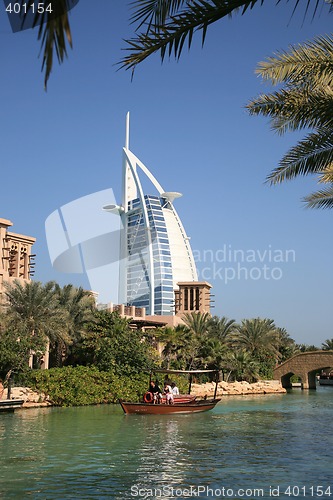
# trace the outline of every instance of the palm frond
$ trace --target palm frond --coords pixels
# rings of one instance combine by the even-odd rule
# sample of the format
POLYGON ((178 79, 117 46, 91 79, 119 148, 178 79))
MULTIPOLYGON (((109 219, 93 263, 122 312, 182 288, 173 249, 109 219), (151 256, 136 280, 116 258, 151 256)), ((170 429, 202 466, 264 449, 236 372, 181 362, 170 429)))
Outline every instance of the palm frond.
POLYGON ((333 182, 328 188, 320 190, 309 195, 305 197, 303 201, 306 203, 306 208, 312 208, 333 209, 333 182))
MULTIPOLYGON (((170 57, 173 52, 176 59, 180 57, 185 42, 188 41, 188 47, 191 47, 192 39, 194 32, 198 30, 202 30, 202 43, 204 43, 207 27, 211 24, 220 19, 235 12, 242 6, 244 13, 247 8, 251 8, 259 1, 263 4, 263 0, 198 0, 186 2, 186 8, 174 15, 169 16, 163 24, 149 24, 147 31, 137 34, 135 38, 125 40, 128 46, 125 50, 132 52, 122 59, 119 64, 127 69, 133 68, 139 63, 155 52, 160 51, 162 62, 167 52, 170 57)), ((185 2, 180 2, 180 6, 184 3, 185 2)))
MULTIPOLYGON (((52 70, 55 52, 59 63, 61 64, 67 54, 66 39, 71 48, 72 46, 72 36, 68 16, 68 12, 76 3, 72 0, 58 0, 52 3, 52 11, 36 12, 33 17, 32 26, 34 28, 38 26, 38 40, 41 40, 41 46, 40 53, 43 52, 42 63, 42 72, 45 68, 44 83, 45 90, 47 88, 47 84, 52 70)), ((33 6, 29 4, 28 8, 22 19, 22 27, 31 13, 33 6)))
POLYGON ((43 51, 42 71, 45 67, 44 86, 47 90, 47 85, 53 65, 53 56, 55 51, 58 61, 61 65, 67 55, 66 39, 72 49, 72 36, 68 18, 68 14, 66 10, 66 0, 60 0, 60 3, 56 4, 59 14, 60 15, 48 18, 46 23, 39 26, 38 39, 41 40, 41 51, 43 51))
POLYGON ((287 88, 270 94, 262 94, 248 104, 246 107, 251 115, 258 115, 270 117, 271 121, 271 128, 280 134, 284 134, 287 130, 298 130, 306 128, 333 128, 333 93, 324 89, 310 92, 305 88, 294 88, 287 85, 287 88))
POLYGON ((174 15, 183 5, 188 3, 188 0, 137 0, 131 3, 135 12, 130 19, 132 23, 139 23, 136 30, 145 24, 148 32, 152 25, 156 27, 163 25, 169 17, 174 15))
POLYGON ((310 86, 314 82, 316 86, 321 85, 321 86, 332 85, 333 63, 333 39, 331 35, 315 37, 315 39, 296 46, 291 46, 288 51, 279 52, 270 57, 265 61, 259 63, 255 72, 260 75, 263 80, 268 80, 274 85, 283 82, 301 83, 303 82, 310 86))
POLYGON ((333 132, 331 128, 329 129, 322 129, 308 135, 305 139, 301 141, 286 154, 279 163, 279 167, 273 170, 271 174, 267 177, 267 181, 271 184, 278 184, 288 179, 292 179, 300 175, 305 175, 313 173, 321 173, 333 163, 333 132))
MULTIPOLYGON (((256 4, 263 4, 265 0, 153 0, 137 0, 132 4, 137 9, 131 18, 132 22, 139 22, 138 28, 145 25, 146 29, 142 33, 137 33, 136 37, 126 40, 127 46, 124 50, 130 53, 119 62, 121 68, 132 69, 155 52, 160 52, 162 62, 166 53, 174 55, 177 60, 180 56, 185 42, 191 47, 192 38, 195 31, 202 31, 202 44, 204 43, 207 29, 209 25, 223 18, 240 12, 244 14, 247 10, 251 10, 256 4)), ((310 0, 305 3, 295 0, 294 7, 292 15, 299 6, 305 6, 305 18, 310 10, 310 0)), ((313 6, 313 18, 317 13, 320 1, 316 0, 313 6)), ((281 3, 281 0, 275 0, 276 5, 281 3)), ((333 10, 331 5, 329 11, 333 10)))
POLYGON ((318 181, 320 183, 333 183, 333 164, 331 164, 326 168, 325 168, 323 172, 320 175, 318 181))

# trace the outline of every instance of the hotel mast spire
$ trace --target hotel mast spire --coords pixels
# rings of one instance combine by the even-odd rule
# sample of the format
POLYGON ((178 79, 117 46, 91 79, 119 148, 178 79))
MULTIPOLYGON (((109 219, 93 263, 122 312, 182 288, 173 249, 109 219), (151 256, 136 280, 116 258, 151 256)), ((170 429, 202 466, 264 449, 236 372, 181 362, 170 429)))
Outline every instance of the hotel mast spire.
MULTIPOLYGON (((129 165, 127 157, 129 153, 129 132, 130 114, 131 113, 127 112, 126 117, 125 143, 124 149, 123 162, 123 182, 122 205, 126 213, 128 210, 128 202, 133 199, 137 198, 137 188, 133 174, 129 165)), ((136 173, 136 164, 133 167, 134 172, 136 173)))

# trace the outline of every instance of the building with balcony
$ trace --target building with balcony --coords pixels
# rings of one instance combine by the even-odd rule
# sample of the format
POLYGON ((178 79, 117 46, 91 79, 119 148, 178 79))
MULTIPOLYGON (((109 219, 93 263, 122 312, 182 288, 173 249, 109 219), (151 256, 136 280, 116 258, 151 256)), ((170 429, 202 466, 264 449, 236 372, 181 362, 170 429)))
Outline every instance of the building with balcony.
POLYGON ((12 222, 6 219, 0 218, 0 302, 3 302, 4 298, 4 283, 11 283, 16 280, 23 282, 30 281, 30 280, 34 273, 34 264, 35 254, 32 253, 32 247, 36 240, 35 238, 12 232, 8 230, 13 224, 12 222))

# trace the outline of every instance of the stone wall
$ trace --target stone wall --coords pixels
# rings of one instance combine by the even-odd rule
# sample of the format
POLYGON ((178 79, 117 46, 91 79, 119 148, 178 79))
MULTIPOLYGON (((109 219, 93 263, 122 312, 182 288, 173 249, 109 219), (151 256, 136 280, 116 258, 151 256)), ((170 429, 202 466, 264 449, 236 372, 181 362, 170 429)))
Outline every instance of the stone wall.
MULTIPOLYGON (((286 393, 286 391, 278 380, 269 380, 267 381, 261 381, 251 384, 245 381, 239 382, 219 382, 218 384, 217 397, 232 395, 268 394, 286 393)), ((200 396, 205 397, 203 396, 212 397, 214 394, 215 386, 214 382, 203 384, 192 384, 191 393, 200 396)))
MULTIPOLYGON (((24 401, 23 407, 51 406, 51 404, 48 400, 48 398, 45 394, 36 392, 29 388, 25 387, 12 387, 11 392, 11 399, 19 399, 24 401)), ((7 399, 7 388, 5 388, 2 395, 1 399, 7 399)))

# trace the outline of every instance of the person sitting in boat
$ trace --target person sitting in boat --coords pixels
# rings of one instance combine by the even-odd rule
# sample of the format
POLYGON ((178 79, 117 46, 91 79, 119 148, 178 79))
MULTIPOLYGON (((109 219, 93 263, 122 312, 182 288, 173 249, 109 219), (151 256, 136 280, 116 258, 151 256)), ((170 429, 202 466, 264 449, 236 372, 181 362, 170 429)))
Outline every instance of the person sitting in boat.
POLYGON ((164 393, 166 396, 166 404, 172 404, 174 403, 174 399, 171 386, 169 384, 165 383, 164 388, 164 393))
POLYGON ((150 385, 149 390, 148 392, 152 393, 153 397, 153 402, 154 404, 159 403, 157 404, 161 403, 162 399, 162 392, 157 382, 151 381, 150 385))
POLYGON ((173 383, 172 381, 171 385, 172 393, 175 397, 175 395, 179 395, 179 390, 174 381, 173 383))

